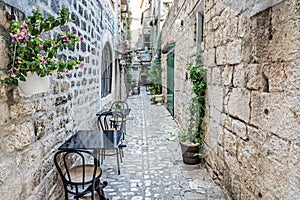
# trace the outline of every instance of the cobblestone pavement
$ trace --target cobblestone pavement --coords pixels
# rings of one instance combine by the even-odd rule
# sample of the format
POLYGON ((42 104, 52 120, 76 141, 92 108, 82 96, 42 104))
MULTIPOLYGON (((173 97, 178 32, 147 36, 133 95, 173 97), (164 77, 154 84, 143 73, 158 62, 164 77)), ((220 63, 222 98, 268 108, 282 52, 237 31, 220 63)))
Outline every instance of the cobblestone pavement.
POLYGON ((123 199, 140 200, 152 200, 156 199, 169 200, 182 200, 186 199, 205 200, 218 200, 225 199, 222 191, 212 180, 202 164, 196 165, 185 165, 182 161, 180 148, 178 142, 166 140, 169 138, 168 132, 177 130, 177 125, 172 118, 164 106, 152 105, 150 101, 151 95, 147 94, 145 88, 141 88, 141 95, 130 96, 127 101, 131 108, 130 118, 127 122, 127 133, 126 138, 127 142, 127 146, 124 150, 124 157, 121 166, 121 174, 117 176, 116 156, 106 157, 102 166, 103 171, 102 180, 107 181, 108 185, 104 190, 107 197, 111 200, 123 199))

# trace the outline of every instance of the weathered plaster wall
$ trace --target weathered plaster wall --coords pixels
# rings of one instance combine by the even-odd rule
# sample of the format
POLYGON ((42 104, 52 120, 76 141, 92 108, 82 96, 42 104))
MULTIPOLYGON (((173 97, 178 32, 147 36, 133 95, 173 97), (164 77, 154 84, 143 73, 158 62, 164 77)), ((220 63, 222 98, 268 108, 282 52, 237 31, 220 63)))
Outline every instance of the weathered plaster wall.
POLYGON ((205 38, 203 59, 209 71, 208 80, 208 105, 206 142, 208 146, 206 162, 213 176, 220 180, 221 185, 225 188, 233 199, 299 199, 300 168, 299 161, 300 150, 299 145, 300 138, 299 129, 300 122, 299 117, 300 109, 299 105, 300 61, 300 4, 298 0, 286 0, 251 17, 239 13, 234 9, 215 0, 207 0, 205 6, 205 38))
MULTIPOLYGON (((202 59, 208 71, 207 77, 208 85, 207 93, 206 132, 205 140, 206 144, 206 164, 211 174, 227 192, 228 196, 234 199, 300 199, 300 175, 300 148, 299 144, 300 138, 299 130, 300 124, 300 97, 300 0, 272 1, 254 1, 258 4, 249 3, 248 11, 245 11, 246 0, 240 6, 241 2, 226 0, 204 0, 204 41, 201 45, 202 53, 202 59)), ((196 50, 193 34, 194 32, 193 25, 195 21, 194 11, 200 10, 199 1, 189 1, 179 0, 174 2, 162 30, 162 45, 172 40, 176 43, 175 50, 175 118, 183 127, 186 119, 185 107, 190 97, 191 86, 186 77, 187 72, 186 63, 193 61, 196 50), (184 25, 178 28, 174 23, 176 19, 183 19, 184 25)), ((166 55, 162 54, 162 59, 164 86, 166 87, 166 55)))
MULTIPOLYGON (((72 55, 84 61, 84 68, 59 77, 51 78, 51 84, 50 91, 27 97, 23 96, 16 87, 0 87, 0 193, 1 199, 11 200, 16 199, 62 199, 62 188, 54 166, 53 155, 62 142, 78 129, 96 128, 96 122, 95 113, 106 103, 116 98, 114 92, 102 100, 100 96, 102 50, 106 42, 109 42, 113 51, 115 46, 114 34, 116 26, 116 19, 110 3, 104 0, 80 1, 67 0, 63 1, 30 1, 25 5, 21 7, 21 11, 31 11, 34 7, 46 14, 55 14, 60 7, 66 7, 72 12, 71 16, 74 22, 69 24, 65 29, 76 31, 79 35, 83 35, 86 39, 76 47, 76 52, 65 52, 66 56, 72 55)), ((7 47, 10 37, 7 30, 10 22, 6 19, 6 14, 11 12, 11 7, 0 1, 0 58, 1 69, 4 69, 8 62, 7 47)), ((15 9, 19 20, 22 16, 19 11, 15 9)), ((7 1, 11 6, 16 1, 7 1)), ((118 68, 114 67, 113 73, 117 73, 118 68)), ((3 76, 4 71, 0 71, 0 75, 3 76)))

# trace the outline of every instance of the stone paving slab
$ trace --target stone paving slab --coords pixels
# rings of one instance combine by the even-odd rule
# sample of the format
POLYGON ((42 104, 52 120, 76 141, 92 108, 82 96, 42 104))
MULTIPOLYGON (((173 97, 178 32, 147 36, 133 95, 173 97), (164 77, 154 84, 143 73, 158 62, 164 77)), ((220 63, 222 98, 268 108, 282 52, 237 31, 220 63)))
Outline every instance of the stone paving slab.
POLYGON ((106 158, 102 166, 103 172, 102 179, 107 181, 108 185, 104 190, 107 197, 111 200, 125 199, 138 200, 154 200, 158 199, 167 200, 221 200, 225 198, 221 189, 212 180, 202 164, 196 165, 185 165, 182 161, 180 147, 177 142, 168 140, 169 137, 168 132, 177 130, 177 125, 169 113, 164 106, 152 105, 150 100, 151 95, 147 94, 145 88, 141 88, 141 95, 130 96, 127 101, 131 108, 130 118, 127 122, 127 133, 126 138, 127 142, 127 146, 124 150, 124 157, 121 166, 121 174, 117 176, 116 156, 111 156, 106 158))

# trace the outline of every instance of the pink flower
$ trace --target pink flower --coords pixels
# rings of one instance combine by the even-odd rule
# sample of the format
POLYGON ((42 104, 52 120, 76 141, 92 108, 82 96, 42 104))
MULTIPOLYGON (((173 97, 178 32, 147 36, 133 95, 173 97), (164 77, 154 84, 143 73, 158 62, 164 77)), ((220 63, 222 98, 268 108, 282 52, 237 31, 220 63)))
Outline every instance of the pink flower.
POLYGON ((41 45, 39 46, 41 50, 44 50, 44 47, 45 46, 41 45))
POLYGON ((83 41, 84 39, 84 37, 82 36, 80 36, 80 40, 83 41))
POLYGON ((55 48, 58 49, 59 47, 58 43, 56 46, 55 44, 55 48))
POLYGON ((63 40, 65 43, 69 43, 70 41, 68 37, 66 36, 64 36, 63 40))
POLYGON ((11 39, 12 41, 16 41, 17 39, 17 35, 15 34, 11 34, 11 39))
POLYGON ((70 73, 69 72, 68 68, 67 70, 66 68, 66 74, 70 73))
POLYGON ((84 63, 80 63, 80 68, 83 68, 84 67, 84 63))
POLYGON ((26 31, 28 28, 28 27, 25 21, 24 22, 21 26, 22 29, 26 31))
POLYGON ((41 60, 42 64, 46 64, 48 62, 46 60, 42 58, 41 60))
POLYGON ((22 33, 22 39, 26 41, 28 40, 27 34, 26 33, 22 33))
POLYGON ((13 69, 9 69, 9 73, 11 77, 14 73, 13 69))
POLYGON ((21 33, 17 33, 17 35, 16 35, 18 39, 23 39, 23 35, 21 33))

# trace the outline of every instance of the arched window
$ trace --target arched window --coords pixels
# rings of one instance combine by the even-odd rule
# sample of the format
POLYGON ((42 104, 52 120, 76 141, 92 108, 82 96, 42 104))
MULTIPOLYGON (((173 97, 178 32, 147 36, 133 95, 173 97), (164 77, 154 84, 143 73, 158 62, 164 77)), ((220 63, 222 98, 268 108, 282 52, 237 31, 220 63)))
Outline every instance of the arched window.
POLYGON ((112 54, 110 46, 107 42, 106 45, 104 47, 102 55, 102 59, 101 76, 101 97, 104 97, 110 94, 111 93, 112 85, 112 54))

